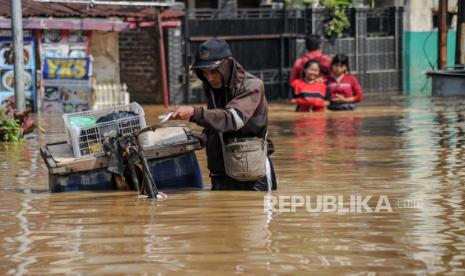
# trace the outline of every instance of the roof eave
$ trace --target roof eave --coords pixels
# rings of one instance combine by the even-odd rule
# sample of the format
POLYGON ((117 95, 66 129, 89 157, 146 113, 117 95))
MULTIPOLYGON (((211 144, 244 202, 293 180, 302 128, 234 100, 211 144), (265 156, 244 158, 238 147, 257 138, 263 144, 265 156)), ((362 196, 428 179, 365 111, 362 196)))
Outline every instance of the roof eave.
POLYGON ((99 5, 109 5, 130 6, 134 6, 157 7, 171 7, 177 4, 175 2, 174 0, 168 0, 165 2, 153 2, 131 1, 110 1, 88 0, 34 0, 35 2, 48 3, 53 3, 76 4, 99 5))

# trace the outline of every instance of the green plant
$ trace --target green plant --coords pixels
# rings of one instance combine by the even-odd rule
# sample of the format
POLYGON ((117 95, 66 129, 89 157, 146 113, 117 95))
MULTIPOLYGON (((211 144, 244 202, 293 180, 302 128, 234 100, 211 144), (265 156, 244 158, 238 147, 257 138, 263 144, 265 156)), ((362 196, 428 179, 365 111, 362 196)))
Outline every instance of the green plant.
POLYGON ((292 9, 296 8, 300 8, 301 6, 300 2, 292 0, 285 0, 286 7, 292 9))
POLYGON ((350 27, 350 22, 346 14, 346 9, 354 4, 355 0, 321 0, 320 2, 326 9, 326 17, 324 25, 324 35, 328 38, 337 38, 341 37, 344 31, 350 27))
POLYGON ((295 9, 304 8, 304 7, 309 5, 313 3, 317 3, 320 1, 318 0, 285 0, 286 5, 288 8, 295 9))
POLYGON ((21 127, 18 121, 12 118, 10 118, 6 116, 4 116, 4 110, 0 110, 0 141, 9 142, 15 142, 20 140, 22 135, 21 127))
POLYGON ((320 4, 325 6, 328 5, 334 5, 348 7, 354 6, 357 1, 358 0, 320 0, 320 4))
POLYGON ((318 3, 320 1, 316 0, 304 0, 302 1, 303 5, 309 5, 314 3, 318 3))

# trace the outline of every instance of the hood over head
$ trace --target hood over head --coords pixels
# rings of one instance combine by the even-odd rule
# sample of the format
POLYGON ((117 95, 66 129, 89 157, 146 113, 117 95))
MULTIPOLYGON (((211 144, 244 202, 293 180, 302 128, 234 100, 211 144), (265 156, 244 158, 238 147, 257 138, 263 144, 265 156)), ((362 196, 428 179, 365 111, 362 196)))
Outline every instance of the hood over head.
MULTIPOLYGON (((243 83, 246 77, 246 73, 242 66, 232 57, 228 57, 220 62, 220 64, 213 70, 216 70, 222 75, 224 88, 229 89, 231 95, 235 96, 235 92, 243 83)), ((201 69, 194 70, 195 71, 199 79, 203 81, 208 87, 211 87, 209 83, 203 75, 201 69)))

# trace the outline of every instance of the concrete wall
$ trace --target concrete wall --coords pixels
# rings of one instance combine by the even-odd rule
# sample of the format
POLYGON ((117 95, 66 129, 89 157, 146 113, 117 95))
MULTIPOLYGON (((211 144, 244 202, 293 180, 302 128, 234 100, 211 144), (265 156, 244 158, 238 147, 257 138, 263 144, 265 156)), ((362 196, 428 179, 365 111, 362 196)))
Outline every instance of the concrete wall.
POLYGON ((90 47, 89 52, 94 59, 93 66, 93 72, 96 78, 97 83, 120 83, 119 56, 119 51, 118 32, 110 32, 94 31, 92 35, 92 39, 90 47))
MULTIPOLYGON (((433 12, 438 11, 438 0, 407 0, 405 7, 405 29, 409 31, 426 31, 428 32, 432 30, 433 26, 433 18, 432 16, 433 12)), ((448 2, 449 12, 455 12, 457 5, 457 0, 449 0, 448 2)), ((455 28, 455 24, 453 24, 453 28, 455 28)))
POLYGON ((119 39, 120 67, 120 76, 121 82, 127 83, 130 94, 130 100, 146 104, 162 102, 162 92, 158 42, 155 37, 155 29, 142 29, 140 30, 133 30, 120 33, 119 39))
MULTIPOLYGON (((437 66, 437 42, 438 36, 437 31, 429 32, 412 32, 406 31, 404 34, 404 54, 403 58, 404 62, 404 91, 406 95, 431 95, 431 80, 426 77, 425 73, 432 69, 429 63, 430 61, 436 70, 437 66)), ((448 45, 447 56, 448 65, 454 64, 456 32, 454 31, 449 31, 448 36, 448 45)))
MULTIPOLYGON (((437 68, 437 46, 438 42, 437 37, 437 29, 433 29, 433 12, 438 10, 437 0, 408 0, 405 5, 404 46, 403 58, 404 64, 404 92, 408 95, 431 95, 431 81, 426 77, 425 73, 431 69, 430 62, 437 68)), ((454 64, 455 42, 455 36, 454 23, 448 34, 448 65, 454 64)), ((455 11, 456 5, 456 0, 449 0, 449 12, 455 11)))

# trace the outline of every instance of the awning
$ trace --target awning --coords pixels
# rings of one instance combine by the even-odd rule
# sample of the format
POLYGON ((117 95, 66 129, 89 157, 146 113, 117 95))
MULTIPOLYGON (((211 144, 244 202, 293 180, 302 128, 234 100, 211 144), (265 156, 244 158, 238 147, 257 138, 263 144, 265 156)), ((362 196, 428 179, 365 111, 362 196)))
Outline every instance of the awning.
MULTIPOLYGON (((177 9, 167 9, 169 6, 153 6, 153 3, 158 3, 163 1, 152 2, 136 1, 98 1, 99 2, 113 3, 117 2, 121 5, 95 4, 89 4, 97 1, 78 0, 82 3, 71 3, 72 0, 56 2, 42 2, 31 0, 22 0, 22 14, 23 18, 34 17, 49 17, 60 18, 65 17, 88 18, 102 18, 117 17, 122 19, 129 18, 133 18, 137 21, 146 20, 153 20, 156 16, 156 9, 162 10, 161 15, 162 19, 169 17, 169 18, 184 16, 184 11, 177 9), (135 3, 142 3, 147 3, 143 5, 132 5, 135 3)), ((0 17, 10 18, 11 9, 11 0, 0 0, 0 17)), ((166 3, 175 1, 169 0, 165 0, 166 3)))
MULTIPOLYGON (((142 27, 151 27, 155 26, 156 18, 156 9, 164 9, 161 13, 161 24, 163 28, 179 27, 181 22, 178 18, 185 15, 184 11, 177 9, 165 9, 173 4, 174 0, 158 1, 112 1, 90 0, 23 0, 23 29, 58 29, 81 30, 120 31, 142 27)), ((11 0, 0 0, 0 29, 11 29, 10 8, 11 0)))
MULTIPOLYGON (((156 22, 152 21, 124 21, 116 18, 101 18, 103 19, 95 18, 23 18, 23 29, 56 29, 79 30, 115 31, 120 32, 120 31, 139 28, 154 27, 156 22)), ((161 22, 162 28, 172 28, 181 26, 181 21, 177 19, 172 19, 170 20, 165 20, 161 22)), ((11 20, 6 18, 0 18, 0 29, 11 29, 11 20)))

